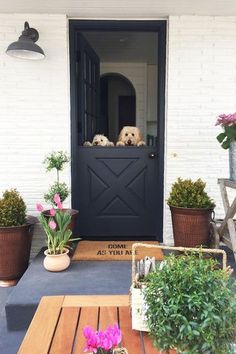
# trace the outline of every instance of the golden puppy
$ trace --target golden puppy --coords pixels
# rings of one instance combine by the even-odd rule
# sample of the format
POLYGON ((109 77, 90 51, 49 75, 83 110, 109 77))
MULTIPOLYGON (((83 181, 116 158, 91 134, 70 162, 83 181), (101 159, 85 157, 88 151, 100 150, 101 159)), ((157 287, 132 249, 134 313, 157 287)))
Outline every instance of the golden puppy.
POLYGON ((123 127, 119 135, 118 140, 116 144, 116 146, 142 146, 146 145, 144 141, 142 139, 141 133, 139 128, 132 126, 126 126, 124 127, 123 127))
POLYGON ((92 143, 88 141, 87 141, 82 145, 87 146, 104 146, 102 147, 109 146, 114 146, 114 143, 109 141, 107 137, 101 134, 98 134, 94 136, 92 143))

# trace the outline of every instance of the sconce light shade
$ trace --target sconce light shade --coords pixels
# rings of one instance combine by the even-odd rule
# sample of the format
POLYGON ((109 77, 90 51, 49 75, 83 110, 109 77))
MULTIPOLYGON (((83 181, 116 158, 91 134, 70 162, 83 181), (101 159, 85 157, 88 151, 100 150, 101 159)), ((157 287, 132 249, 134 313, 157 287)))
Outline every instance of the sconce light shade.
POLYGON ((38 40, 39 36, 39 35, 37 30, 33 28, 30 28, 28 22, 25 22, 24 27, 24 29, 21 36, 19 37, 18 41, 11 43, 8 47, 6 51, 7 54, 11 56, 23 59, 38 60, 42 59, 46 56, 45 55, 42 49, 36 44, 34 43, 38 40))

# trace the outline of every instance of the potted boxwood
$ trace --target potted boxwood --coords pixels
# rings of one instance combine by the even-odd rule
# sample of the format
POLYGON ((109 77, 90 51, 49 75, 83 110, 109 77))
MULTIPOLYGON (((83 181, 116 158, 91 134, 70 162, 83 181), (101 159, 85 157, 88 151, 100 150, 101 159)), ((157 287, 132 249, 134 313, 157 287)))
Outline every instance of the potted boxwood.
POLYGON ((190 178, 185 180, 178 178, 176 182, 172 186, 171 192, 167 201, 171 211, 174 239, 175 246, 192 247, 203 245, 208 245, 210 241, 210 227, 211 215, 215 206, 214 202, 208 195, 205 190, 206 185, 200 178, 193 182, 190 178))
POLYGON ((7 190, 3 193, 3 197, 0 200, 0 286, 11 286, 16 284, 19 279, 27 269, 30 255, 31 246, 34 224, 34 219, 26 216, 26 206, 24 201, 15 188, 11 190, 7 190))
POLYGON ((220 269, 215 260, 203 257, 203 253, 180 256, 173 255, 167 256, 161 266, 157 266, 157 270, 149 274, 145 280, 144 298, 146 303, 146 318, 154 344, 159 350, 167 351, 168 354, 171 349, 176 349, 177 353, 192 354, 222 354, 233 353, 231 346, 235 340, 236 332, 236 303, 235 282, 232 282, 227 271, 220 269))
MULTIPOLYGON (((66 183, 60 181, 60 173, 64 168, 67 163, 69 163, 70 159, 67 153, 62 151, 55 151, 57 152, 52 152, 46 156, 43 162, 46 168, 46 171, 56 170, 56 180, 50 187, 47 193, 44 194, 44 198, 46 202, 53 206, 56 206, 54 199, 55 194, 59 195, 61 203, 63 203, 69 195, 70 193, 69 189, 66 183)), ((69 228, 73 231, 75 229, 78 216, 78 210, 72 209, 66 208, 68 209, 62 209, 71 215, 71 222, 69 228)), ((46 209, 43 213, 46 217, 50 218, 50 211, 46 209)))

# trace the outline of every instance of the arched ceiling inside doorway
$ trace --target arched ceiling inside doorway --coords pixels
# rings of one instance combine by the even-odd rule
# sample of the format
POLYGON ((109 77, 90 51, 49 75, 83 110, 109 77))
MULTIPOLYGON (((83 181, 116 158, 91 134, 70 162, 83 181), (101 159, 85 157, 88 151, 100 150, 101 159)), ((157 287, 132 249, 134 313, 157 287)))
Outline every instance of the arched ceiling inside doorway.
POLYGON ((126 32, 122 31, 114 32, 92 31, 90 32, 82 32, 100 58, 101 62, 135 62, 146 63, 150 65, 154 65, 157 64, 157 54, 158 34, 154 32, 126 32))

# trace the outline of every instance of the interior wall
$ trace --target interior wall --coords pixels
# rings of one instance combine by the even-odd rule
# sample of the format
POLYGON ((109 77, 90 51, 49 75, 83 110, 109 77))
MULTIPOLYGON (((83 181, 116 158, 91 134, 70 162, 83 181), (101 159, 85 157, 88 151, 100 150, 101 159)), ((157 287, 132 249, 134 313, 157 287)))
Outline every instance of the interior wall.
POLYGON ((108 104, 109 126, 109 137, 111 141, 115 142, 118 140, 119 128, 119 96, 128 96, 133 94, 133 92, 132 88, 128 86, 127 82, 123 82, 119 79, 114 78, 108 81, 108 104))
POLYGON ((147 114, 146 118, 147 118, 146 122, 147 126, 147 134, 152 134, 150 135, 156 136, 157 134, 157 85, 157 65, 147 65, 147 114))
POLYGON ((117 73, 122 75, 126 77, 132 84, 135 90, 136 96, 136 125, 140 128, 143 133, 144 137, 146 136, 146 125, 145 121, 146 111, 147 87, 147 67, 145 63, 101 63, 100 70, 101 74, 112 73, 117 73))

